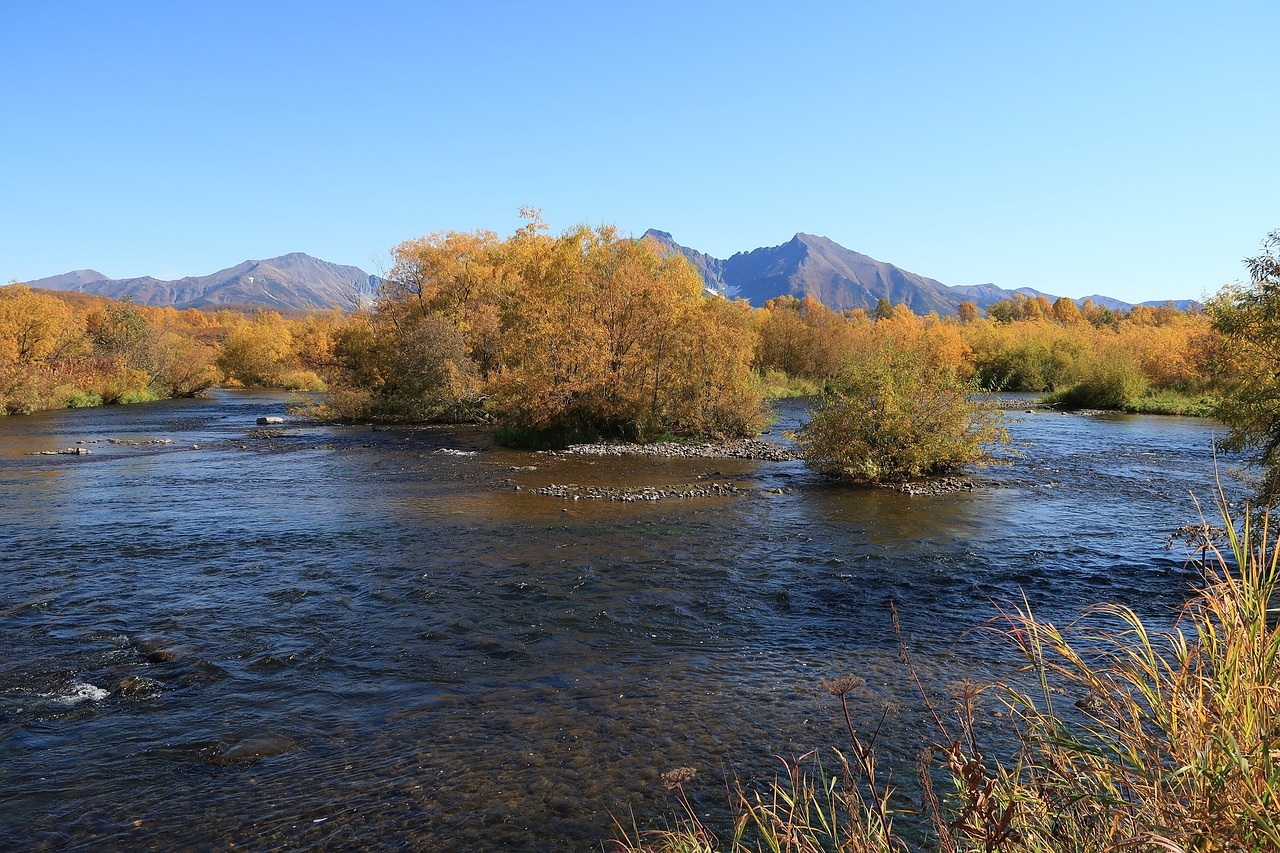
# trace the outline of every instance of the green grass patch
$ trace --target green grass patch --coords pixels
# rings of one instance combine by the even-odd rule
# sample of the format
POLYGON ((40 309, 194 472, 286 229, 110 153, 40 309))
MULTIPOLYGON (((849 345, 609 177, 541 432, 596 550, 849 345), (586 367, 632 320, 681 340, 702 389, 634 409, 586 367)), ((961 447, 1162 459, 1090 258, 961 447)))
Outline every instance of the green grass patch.
POLYGON ((129 404, 153 402, 157 401, 163 398, 161 395, 149 389, 143 389, 139 390, 130 390, 126 391, 119 396, 115 402, 122 404, 129 404))
POLYGON ((1144 414, 1176 415, 1194 417, 1213 417, 1218 400, 1210 395, 1186 395, 1170 390, 1153 390, 1144 396, 1132 401, 1124 407, 1124 411, 1133 413, 1144 414))
POLYGON ((84 391, 76 391, 67 396, 65 404, 66 408, 80 408, 97 407, 103 405, 103 400, 102 396, 96 393, 84 391))
POLYGON ((782 371, 770 369, 758 375, 762 392, 765 399, 781 399, 797 397, 813 397, 821 394, 824 387, 824 382, 789 375, 782 371))

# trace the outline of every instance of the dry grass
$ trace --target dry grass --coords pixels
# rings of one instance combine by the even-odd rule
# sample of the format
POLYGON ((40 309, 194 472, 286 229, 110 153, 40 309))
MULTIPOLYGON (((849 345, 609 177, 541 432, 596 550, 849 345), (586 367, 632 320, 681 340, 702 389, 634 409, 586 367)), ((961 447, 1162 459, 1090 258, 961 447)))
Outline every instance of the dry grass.
MULTIPOLYGON (((1025 661, 1019 672, 998 685, 966 685, 959 698, 955 723, 932 711, 940 741, 922 757, 920 771, 930 849, 951 853, 1110 853, 1114 851, 1193 853, 1275 853, 1280 850, 1280 617, 1276 611, 1280 548, 1267 527, 1233 519, 1222 502, 1227 541, 1222 551, 1208 544, 1201 550, 1205 583, 1168 630, 1153 631, 1129 608, 1119 604, 1100 604, 1073 626, 1061 629, 1036 617, 1025 603, 1002 617, 1000 630, 1025 661), (1001 762, 985 756, 978 738, 984 698, 999 698, 1019 748, 1001 762)), ((776 853, 886 853, 905 850, 871 744, 865 744, 849 721, 852 748, 834 752, 837 773, 825 772, 815 753, 792 762, 762 795, 735 783, 730 796, 736 818, 722 841, 696 817, 681 783, 676 786, 685 814, 665 830, 624 832, 614 846, 625 853, 652 853, 772 851, 776 853)), ((844 680, 828 685, 847 711, 846 695, 856 681, 844 680)))

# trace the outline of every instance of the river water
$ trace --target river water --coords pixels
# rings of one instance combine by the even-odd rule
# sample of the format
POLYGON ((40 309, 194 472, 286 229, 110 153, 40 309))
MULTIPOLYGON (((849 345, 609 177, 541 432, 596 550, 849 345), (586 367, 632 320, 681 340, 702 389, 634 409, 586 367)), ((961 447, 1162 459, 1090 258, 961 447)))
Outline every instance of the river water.
MULTIPOLYGON (((1193 492, 1211 508, 1213 423, 1181 418, 1033 413, 1012 428, 1027 455, 1011 467, 984 471, 975 491, 916 497, 832 486, 793 462, 570 457, 496 449, 483 431, 317 426, 288 416, 284 394, 216 391, 207 399, 0 418, 0 850, 594 850, 626 825, 650 826, 676 805, 658 777, 677 765, 699 768, 689 793, 713 813, 730 776, 772 777, 779 757, 842 743, 840 711, 818 682, 850 673, 867 678, 854 706, 859 725, 887 717, 878 743, 898 779, 909 779, 917 751, 931 739, 890 622, 893 601, 926 689, 943 697, 957 680, 1005 675, 1015 663, 982 625, 1023 594, 1040 616, 1066 621, 1097 600, 1123 601, 1165 620, 1197 579, 1183 547, 1165 548, 1164 536, 1198 518, 1193 492), (633 503, 561 499, 529 491, 550 484, 618 486, 736 483, 740 495, 633 503), (287 416, 283 428, 255 427, 262 415, 287 416), (33 455, 72 447, 90 449, 87 455, 33 455)), ((782 405, 778 433, 804 416, 801 402, 782 405)))

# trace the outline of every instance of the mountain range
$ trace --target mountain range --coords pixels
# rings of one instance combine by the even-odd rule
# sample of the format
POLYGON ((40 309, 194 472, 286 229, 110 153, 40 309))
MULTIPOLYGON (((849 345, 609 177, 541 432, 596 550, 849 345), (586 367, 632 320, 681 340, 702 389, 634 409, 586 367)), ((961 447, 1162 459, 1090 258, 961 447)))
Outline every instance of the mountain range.
MULTIPOLYGON (((919 315, 935 311, 942 315, 955 315, 961 302, 972 302, 981 309, 1019 294, 1031 298, 1042 295, 1052 301, 1058 297, 1030 288, 1007 290, 992 284, 950 286, 846 248, 825 237, 800 233, 782 245, 741 252, 722 260, 677 243, 669 232, 649 229, 644 236, 655 239, 669 251, 679 251, 699 270, 708 289, 726 296, 745 298, 757 307, 777 296, 811 297, 835 310, 874 309, 881 297, 895 304, 904 303, 919 315)), ((1077 300, 1091 299, 1095 304, 1115 310, 1134 306, 1114 298, 1096 295, 1077 300)), ((1191 299, 1172 303, 1183 310, 1195 304, 1191 299)), ((1163 300, 1141 304, 1164 305, 1163 300)))
POLYGON ((191 276, 172 281, 161 280, 148 276, 124 279, 111 279, 96 270, 79 270, 29 282, 31 287, 91 293, 118 299, 128 298, 137 303, 156 306, 169 305, 181 308, 215 308, 228 305, 258 305, 284 309, 340 308, 349 309, 371 304, 381 280, 356 267, 334 264, 303 253, 291 253, 266 260, 250 260, 205 276, 191 276))
MULTIPOLYGON (((701 274, 708 290, 730 297, 743 297, 758 307, 776 296, 810 296, 835 310, 874 309, 880 298, 908 305, 916 314, 956 315, 960 303, 968 301, 982 308, 1015 296, 1057 298, 1030 288, 1007 290, 992 284, 950 286, 846 248, 825 237, 799 233, 782 245, 741 252, 722 260, 676 243, 671 233, 651 229, 643 235, 659 242, 666 250, 683 253, 701 274)), ((372 304, 382 280, 356 267, 333 264, 300 252, 263 260, 249 260, 211 274, 166 281, 147 276, 114 280, 95 270, 80 270, 28 282, 31 287, 89 293, 151 305, 170 305, 180 308, 215 308, 231 305, 269 306, 279 309, 355 308, 372 304)), ((1113 310, 1134 307, 1129 303, 1096 294, 1087 299, 1113 310)), ((1186 300, 1172 303, 1183 310, 1196 304, 1186 300)))

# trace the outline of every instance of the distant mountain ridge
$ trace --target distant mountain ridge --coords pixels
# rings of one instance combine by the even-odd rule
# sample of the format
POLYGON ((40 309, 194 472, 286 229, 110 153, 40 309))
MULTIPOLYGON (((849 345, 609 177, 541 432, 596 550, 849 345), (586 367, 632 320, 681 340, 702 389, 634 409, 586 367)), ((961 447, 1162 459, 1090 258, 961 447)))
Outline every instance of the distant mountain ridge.
MULTIPOLYGON (((825 237, 799 233, 782 245, 753 249, 722 260, 677 243, 670 233, 650 228, 643 236, 657 241, 668 250, 683 253, 701 274, 708 289, 729 297, 743 297, 758 307, 777 296, 811 296, 834 310, 873 309, 881 298, 908 305, 916 314, 956 315, 959 304, 968 300, 982 309, 1015 295, 1056 297, 1027 287, 1009 291, 992 284, 950 286, 846 248, 825 237)), ((170 305, 180 308, 215 308, 231 305, 252 305, 303 310, 364 307, 373 303, 382 280, 354 266, 339 265, 297 252, 262 260, 249 260, 211 274, 167 281, 148 276, 115 280, 94 269, 79 270, 28 282, 32 287, 94 294, 154 306, 170 305)), ((1100 295, 1085 298, 1113 310, 1132 308, 1132 304, 1100 295)), ((1172 302, 1181 310, 1197 305, 1192 299, 1172 302)), ((1143 305, 1163 305, 1163 301, 1151 301, 1143 305)))
POLYGON ((223 305, 257 305, 294 309, 354 308, 372 304, 381 280, 356 267, 330 263, 298 251, 270 259, 250 260, 205 276, 190 276, 169 282, 148 276, 124 279, 111 279, 95 270, 79 270, 29 282, 32 287, 88 293, 119 299, 128 298, 139 304, 184 308, 216 308, 223 305))
MULTIPOLYGON (((778 296, 811 297, 835 310, 873 309, 881 298, 906 305, 919 315, 935 311, 942 315, 956 315, 960 303, 968 301, 982 309, 1018 294, 1032 298, 1043 295, 1052 301, 1058 297, 1029 288, 1007 290, 992 284, 950 286, 846 248, 825 237, 799 233, 783 245, 740 252, 727 259, 719 259, 676 243, 671 233, 649 228, 644 234, 669 250, 683 253, 701 274, 708 289, 730 297, 743 297, 757 307, 778 296)), ((1129 303, 1103 296, 1092 296, 1094 303, 1115 309, 1134 307, 1129 303)), ((1196 303, 1190 300, 1173 303, 1183 310, 1196 303)), ((1141 304, 1162 305, 1162 300, 1141 304)))

